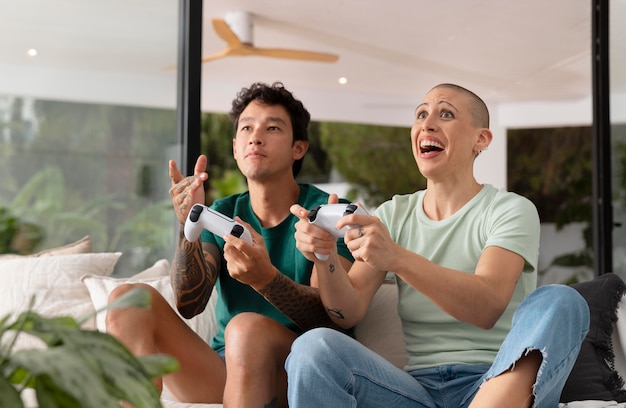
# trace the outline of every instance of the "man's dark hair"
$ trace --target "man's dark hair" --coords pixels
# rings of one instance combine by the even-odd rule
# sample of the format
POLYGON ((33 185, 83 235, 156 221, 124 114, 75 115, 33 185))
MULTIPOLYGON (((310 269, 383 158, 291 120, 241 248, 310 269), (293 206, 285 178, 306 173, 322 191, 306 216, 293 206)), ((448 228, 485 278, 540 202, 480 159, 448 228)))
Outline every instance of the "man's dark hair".
MULTIPOLYGON (((246 88, 242 88, 233 101, 231 110, 229 116, 237 132, 239 118, 244 109, 253 101, 258 101, 267 105, 280 105, 284 107, 288 113, 292 124, 293 142, 299 140, 308 141, 308 127, 310 120, 310 115, 302 103, 302 102, 294 98, 293 94, 285 88, 281 82, 275 82, 271 86, 265 83, 257 82, 246 88)), ((295 161, 292 167, 294 178, 298 175, 302 167, 303 158, 295 161)))

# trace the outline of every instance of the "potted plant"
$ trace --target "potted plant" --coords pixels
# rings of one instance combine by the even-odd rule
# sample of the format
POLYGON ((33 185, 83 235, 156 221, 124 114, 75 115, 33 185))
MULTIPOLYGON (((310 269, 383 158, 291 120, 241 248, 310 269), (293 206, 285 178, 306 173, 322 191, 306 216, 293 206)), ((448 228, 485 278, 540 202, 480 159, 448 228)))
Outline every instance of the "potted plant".
MULTIPOLYGON (((93 313, 76 320, 70 317, 45 317, 28 310, 16 317, 6 316, 0 319, 0 405, 4 407, 23 407, 21 393, 28 388, 34 388, 39 406, 43 408, 92 408, 119 407, 122 400, 136 407, 152 408, 161 406, 159 395, 151 379, 178 370, 178 362, 170 356, 160 355, 135 357, 115 338, 105 333, 79 328, 82 323, 91 317, 93 313), (13 346, 18 335, 23 333, 35 336, 45 344, 44 348, 27 349, 15 351, 13 346)), ((146 307, 150 301, 149 293, 143 289, 134 289, 105 308, 111 309, 129 307, 146 307)))

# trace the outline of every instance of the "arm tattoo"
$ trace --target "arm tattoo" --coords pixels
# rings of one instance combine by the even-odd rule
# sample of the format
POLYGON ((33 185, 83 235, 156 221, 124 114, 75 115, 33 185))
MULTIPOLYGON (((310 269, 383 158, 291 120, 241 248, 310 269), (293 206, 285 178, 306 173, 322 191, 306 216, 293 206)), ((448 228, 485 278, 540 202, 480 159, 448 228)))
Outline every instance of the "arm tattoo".
POLYGON ((336 327, 325 310, 319 294, 319 289, 304 285, 298 284, 283 274, 278 272, 275 277, 269 284, 259 291, 267 300, 284 314, 303 330, 308 330, 313 328, 322 326, 329 327, 336 327))
POLYGON ((202 312, 207 304, 218 275, 218 269, 214 262, 220 262, 221 258, 219 251, 215 246, 203 243, 199 240, 193 243, 186 240, 181 225, 178 244, 174 257, 174 261, 170 270, 171 282, 176 298, 177 308, 183 317, 190 318, 202 312))
MULTIPOLYGON (((341 309, 331 308, 326 308, 327 312, 332 316, 337 319, 342 319, 344 321, 345 317, 341 309)), ((335 266, 332 262, 329 265, 329 272, 334 274, 335 270, 335 266)))

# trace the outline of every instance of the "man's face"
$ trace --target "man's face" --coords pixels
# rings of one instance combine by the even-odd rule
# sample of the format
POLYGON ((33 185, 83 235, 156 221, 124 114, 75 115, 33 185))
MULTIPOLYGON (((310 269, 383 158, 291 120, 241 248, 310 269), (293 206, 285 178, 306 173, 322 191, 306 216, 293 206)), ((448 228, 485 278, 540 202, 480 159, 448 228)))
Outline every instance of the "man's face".
POLYGON ((282 105, 269 105, 253 100, 241 113, 233 142, 233 150, 234 156, 242 173, 250 180, 262 181, 270 177, 285 177, 287 172, 292 177, 292 165, 295 160, 302 158, 308 146, 307 142, 293 140, 292 124, 288 113, 282 105))
POLYGON ((474 159, 479 149, 479 144, 481 129, 475 127, 473 117, 471 113, 471 97, 453 89, 442 87, 431 90, 416 109, 414 123, 411 130, 411 137, 413 154, 420 170, 424 176, 430 179, 437 178, 447 175, 457 176, 466 172, 472 172, 474 159))

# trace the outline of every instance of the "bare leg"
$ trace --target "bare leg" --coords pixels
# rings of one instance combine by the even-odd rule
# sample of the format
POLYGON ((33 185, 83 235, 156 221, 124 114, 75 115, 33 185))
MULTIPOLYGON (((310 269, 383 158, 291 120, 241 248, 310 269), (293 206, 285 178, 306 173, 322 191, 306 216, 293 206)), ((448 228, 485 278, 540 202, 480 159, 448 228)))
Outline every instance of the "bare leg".
POLYGON ((513 368, 485 382, 480 388, 478 392, 470 404, 470 408, 477 407, 483 408, 500 407, 522 408, 531 407, 533 402, 533 388, 542 360, 542 355, 538 350, 534 350, 529 353, 518 360, 515 364, 513 368))
POLYGON ((241 407, 287 407, 286 397, 287 379, 284 364, 292 344, 296 337, 294 333, 274 320, 255 313, 242 313, 233 318, 227 326, 225 335, 226 347, 226 362, 228 373, 224 396, 224 406, 228 408, 241 407))
MULTIPOLYGON (((134 287, 141 286, 150 291, 152 298, 151 308, 130 308, 107 311, 107 331, 123 343, 134 355, 145 355, 159 353, 171 355, 179 361, 181 367, 177 372, 165 376, 163 380, 169 391, 180 401, 189 402, 221 403, 226 379, 225 365, 220 356, 210 348, 208 344, 194 333, 174 311, 160 294, 149 285, 137 284, 133 285, 123 285, 115 289, 108 298, 110 302, 134 287)), ((160 392, 163 384, 158 378, 155 382, 160 392)))

